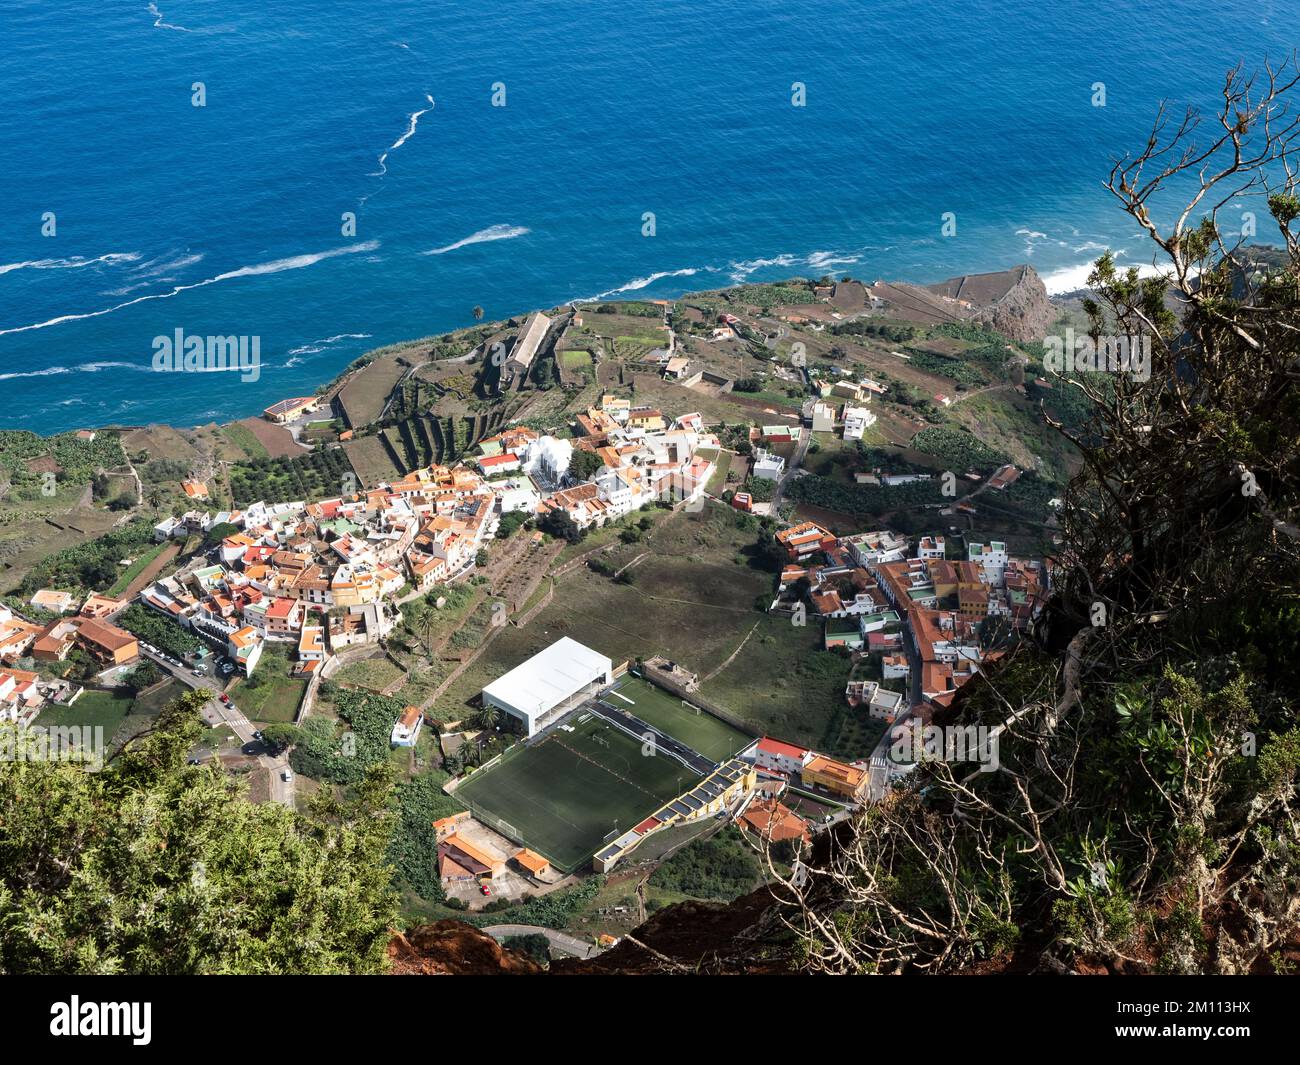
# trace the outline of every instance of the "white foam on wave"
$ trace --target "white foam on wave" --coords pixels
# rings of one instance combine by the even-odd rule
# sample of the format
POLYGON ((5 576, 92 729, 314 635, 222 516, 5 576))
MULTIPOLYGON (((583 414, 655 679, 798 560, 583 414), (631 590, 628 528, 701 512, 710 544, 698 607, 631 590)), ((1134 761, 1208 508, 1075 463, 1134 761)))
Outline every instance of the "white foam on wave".
POLYGON ((770 258, 760 258, 751 260, 729 263, 731 271, 730 277, 733 282, 737 284, 743 283, 750 275, 759 270, 777 267, 785 267, 794 265, 798 260, 797 256, 790 254, 783 254, 770 258))
POLYGON ((162 284, 176 281, 175 272, 183 270, 200 262, 205 258, 204 253, 191 253, 187 251, 178 255, 169 253, 140 264, 131 270, 131 279, 129 283, 115 289, 105 290, 104 295, 119 297, 152 285, 162 284))
POLYGON ((815 270, 824 270, 836 266, 854 265, 860 261, 860 256, 819 251, 811 254, 808 258, 808 265, 815 270))
POLYGON ((401 148, 416 132, 420 118, 435 108, 434 98, 426 92, 425 97, 430 107, 411 112, 408 116, 408 125, 404 133, 378 157, 379 170, 373 172, 370 176, 383 177, 387 172, 386 162, 391 153, 401 148))
POLYGON ((502 224, 496 224, 477 231, 469 236, 448 245, 423 252, 422 255, 441 255, 468 246, 481 243, 517 238, 528 234, 532 231, 527 227, 502 224))
POLYGON ((150 2, 148 6, 149 13, 155 17, 154 27, 180 32, 193 33, 196 31, 180 25, 168 23, 164 21, 164 17, 155 3, 150 2))
MULTIPOLYGON (((330 346, 341 341, 356 339, 369 339, 373 335, 368 333, 344 333, 313 341, 290 350, 286 353, 290 356, 298 356, 318 353, 330 346)), ((303 360, 298 358, 288 360, 286 366, 292 366, 300 364, 303 360)))
POLYGON ((863 252, 837 251, 815 251, 808 254, 783 253, 778 256, 731 262, 728 267, 730 280, 734 284, 744 284, 754 273, 764 270, 790 267, 823 273, 837 266, 855 265, 861 261, 863 252))
POLYGON ((63 315, 41 322, 0 330, 0 336, 46 328, 67 322, 100 317, 143 302, 169 298, 184 292, 238 278, 260 276, 305 268, 330 258, 376 250, 380 245, 379 241, 373 240, 329 250, 284 258, 229 271, 192 283, 175 286, 167 292, 147 294, 100 310, 63 315))
MULTIPOLYGON (((586 303, 600 301, 624 293, 641 291, 658 281, 667 278, 675 277, 694 276, 700 272, 701 268, 683 268, 678 270, 657 272, 643 277, 636 278, 619 286, 598 293, 593 295, 571 300, 571 303, 586 303)), ((707 271, 713 268, 702 268, 707 271)))
POLYGON ((104 290, 103 295, 114 297, 120 297, 147 287, 151 285, 175 282, 176 278, 172 276, 162 276, 148 279, 114 289, 104 290))
MULTIPOLYGON (((1062 268, 1043 275, 1042 280, 1049 295, 1060 295, 1088 288, 1088 278, 1094 268, 1096 259, 1079 264, 1062 268)), ((1117 269, 1124 271, 1135 265, 1140 277, 1166 276, 1170 275, 1170 268, 1158 266, 1154 264, 1140 264, 1116 262, 1117 269)))
POLYGON ((76 269, 96 265, 114 265, 138 261, 141 257, 140 253, 111 253, 92 258, 77 256, 62 259, 52 258, 25 261, 7 264, 0 264, 0 275, 24 269, 44 270, 67 269, 76 269))
POLYGON ((114 361, 99 361, 71 366, 55 366, 40 370, 0 374, 0 380, 6 380, 52 376, 58 376, 76 373, 97 373, 105 370, 120 369, 135 371, 146 371, 150 369, 149 365, 114 361))

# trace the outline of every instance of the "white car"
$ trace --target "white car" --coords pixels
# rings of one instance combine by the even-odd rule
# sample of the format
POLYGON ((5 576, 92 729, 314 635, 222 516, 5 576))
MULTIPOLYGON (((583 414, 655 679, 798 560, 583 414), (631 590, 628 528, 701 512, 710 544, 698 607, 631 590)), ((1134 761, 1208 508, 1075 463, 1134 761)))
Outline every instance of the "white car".
POLYGON ((293 774, 291 770, 285 767, 281 774, 282 780, 286 782, 291 782, 293 779, 293 774))

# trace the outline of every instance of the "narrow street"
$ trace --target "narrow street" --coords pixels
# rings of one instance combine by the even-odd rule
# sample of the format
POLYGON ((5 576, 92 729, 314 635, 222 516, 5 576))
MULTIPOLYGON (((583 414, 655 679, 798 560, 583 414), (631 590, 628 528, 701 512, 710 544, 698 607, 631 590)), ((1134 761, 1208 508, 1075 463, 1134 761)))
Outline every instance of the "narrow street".
MULTIPOLYGON (((210 677, 195 677, 188 668, 174 666, 156 653, 141 646, 141 655, 189 688, 209 692, 210 700, 205 709, 213 713, 219 722, 230 728, 243 746, 258 743, 253 734, 255 730, 253 724, 235 705, 220 701, 221 686, 210 677)), ((283 775, 288 766, 287 754, 274 758, 264 753, 257 756, 259 764, 268 771, 270 780, 269 793, 272 800, 290 807, 294 806, 295 780, 284 781, 283 775)))

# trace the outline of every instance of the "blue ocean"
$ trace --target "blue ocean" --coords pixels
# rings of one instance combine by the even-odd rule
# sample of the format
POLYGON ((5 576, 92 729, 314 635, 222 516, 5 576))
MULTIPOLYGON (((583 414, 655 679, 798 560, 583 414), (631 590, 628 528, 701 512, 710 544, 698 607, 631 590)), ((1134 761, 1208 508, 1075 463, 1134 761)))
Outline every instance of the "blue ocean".
POLYGON ((0 426, 50 432, 91 425, 222 421, 254 414, 277 399, 310 391, 370 347, 470 325, 475 304, 493 318, 591 296, 660 297, 739 282, 827 274, 923 281, 1029 261, 1057 289, 1073 287, 1101 248, 1114 248, 1124 262, 1150 263, 1150 251, 1101 186, 1114 155, 1140 146, 1160 101, 1212 106, 1228 66, 1280 58, 1294 45, 1295 5, 1267 0, 989 2, 718 0, 386 0, 156 0, 7 0, 0 12, 0 145, 0 426), (260 337, 261 374, 153 372, 153 339, 184 334, 260 337), (942 236, 944 214, 955 216, 956 233, 942 236))

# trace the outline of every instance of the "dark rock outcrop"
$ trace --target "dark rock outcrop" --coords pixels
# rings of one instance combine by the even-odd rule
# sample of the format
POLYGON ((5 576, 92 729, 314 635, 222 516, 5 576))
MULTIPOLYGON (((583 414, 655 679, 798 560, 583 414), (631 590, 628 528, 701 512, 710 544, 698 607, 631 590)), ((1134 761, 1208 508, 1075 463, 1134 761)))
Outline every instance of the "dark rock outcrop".
POLYGON ((1045 286, 1033 267, 1023 264, 1011 269, 992 273, 964 275, 928 287, 930 291, 961 304, 973 323, 984 325, 1017 341, 1026 342, 1041 340, 1055 317, 1045 286))

